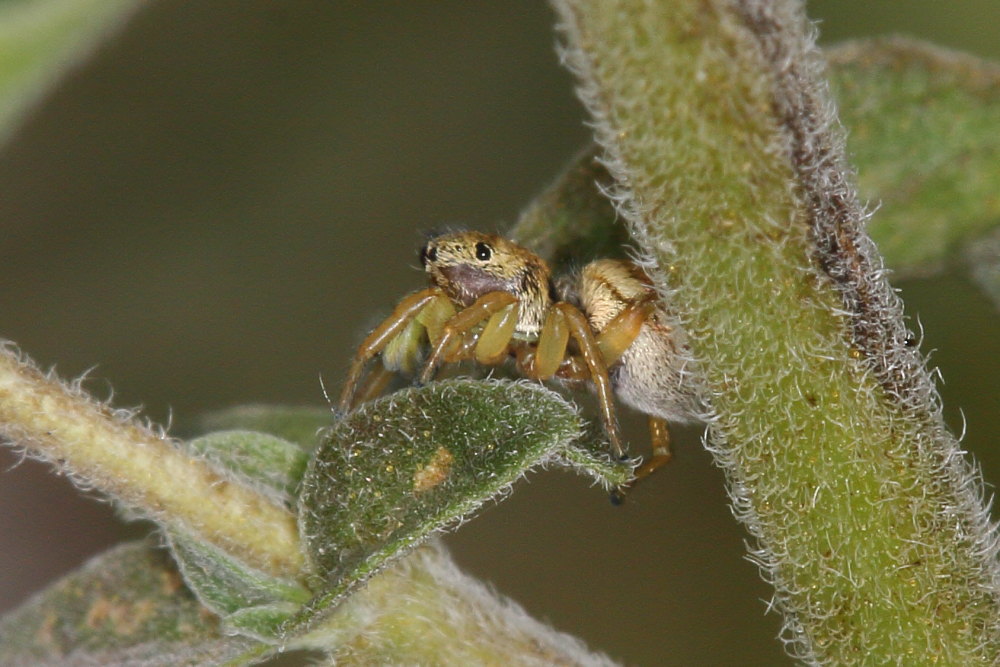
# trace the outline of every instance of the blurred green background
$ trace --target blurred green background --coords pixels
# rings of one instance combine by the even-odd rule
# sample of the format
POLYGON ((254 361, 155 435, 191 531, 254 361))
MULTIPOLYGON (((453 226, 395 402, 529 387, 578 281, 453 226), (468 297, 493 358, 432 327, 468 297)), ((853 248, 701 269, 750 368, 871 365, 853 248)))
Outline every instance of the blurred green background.
MULTIPOLYGON (((553 14, 543 2, 332 3, 318 0, 185 2, 162 0, 146 4, 122 30, 43 101, 0 155, 0 338, 12 339, 41 364, 69 378, 91 369, 86 387, 120 406, 142 405, 149 418, 181 427, 202 411, 250 402, 321 404, 319 376, 336 388, 359 337, 405 293, 422 285, 414 254, 422 230, 446 224, 502 230, 588 139, 584 115, 554 52, 553 14)), ((776 636, 780 618, 766 612, 770 591, 744 556, 745 533, 730 515, 721 477, 693 429, 681 432, 675 461, 618 509, 602 493, 568 473, 540 472, 447 540, 460 564, 543 619, 630 664, 788 665, 776 636)), ((3 450, 0 459, 0 611, 115 541, 148 529, 120 524, 111 509, 35 464, 3 450)), ((957 274, 901 284, 909 315, 923 324, 925 350, 942 370, 946 417, 981 463, 988 483, 1000 481, 1000 453, 990 447, 997 437, 1000 318, 968 281, 957 274)), ((808 3, 826 43, 857 36, 901 33, 1000 59, 997 0, 864 2, 827 0, 808 3)), ((641 420, 632 420, 631 442, 638 452, 647 446, 641 420)))

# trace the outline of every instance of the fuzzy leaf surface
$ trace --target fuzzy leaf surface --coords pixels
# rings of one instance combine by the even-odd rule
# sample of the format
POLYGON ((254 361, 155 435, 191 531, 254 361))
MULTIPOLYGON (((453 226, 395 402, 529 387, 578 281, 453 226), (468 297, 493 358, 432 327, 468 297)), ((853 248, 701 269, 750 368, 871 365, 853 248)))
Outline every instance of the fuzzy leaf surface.
POLYGON ((580 448, 569 458, 564 453, 582 433, 582 422, 574 407, 556 394, 537 385, 522 382, 454 380, 433 383, 423 388, 407 389, 365 405, 334 426, 305 474, 300 501, 300 527, 311 559, 325 582, 326 591, 315 600, 309 613, 314 615, 333 605, 372 574, 434 534, 463 520, 488 500, 507 492, 511 484, 533 467, 550 463, 577 467, 598 477, 611 473, 605 484, 618 485, 630 478, 631 466, 611 464, 607 455, 580 448))
POLYGON ((1000 310, 1000 227, 985 237, 973 241, 966 248, 966 258, 968 263, 970 276, 992 301, 998 310, 1000 310))
POLYGON ((253 431, 233 430, 212 433, 189 441, 188 448, 195 455, 205 458, 229 474, 246 483, 274 500, 289 506, 293 504, 296 490, 308 463, 308 452, 297 444, 269 434, 253 431))
MULTIPOLYGON (((868 228, 892 270, 904 275, 923 274, 938 269, 968 243, 1000 225, 1000 65, 913 40, 894 38, 846 43, 828 50, 830 80, 848 136, 848 150, 857 164, 862 198, 879 207, 868 228)), ((560 177, 536 198, 523 213, 510 234, 558 266, 570 266, 599 257, 618 257, 629 238, 607 195, 613 189, 613 179, 599 161, 596 146, 582 151, 560 177)), ((976 265, 972 267, 973 274, 982 285, 976 265)))
POLYGON ((872 218, 868 229, 895 272, 926 272, 960 250, 963 243, 1000 225, 1000 65, 912 40, 894 38, 849 43, 829 51, 831 83, 848 133, 848 149, 857 164, 861 197, 880 207, 872 218))
POLYGON ((220 632, 219 619, 204 608, 186 587, 166 552, 145 541, 118 546, 95 558, 78 570, 52 585, 0 620, 0 664, 8 666, 124 664, 150 666, 223 664, 253 646, 255 642, 247 638, 228 636, 220 632))
POLYGON ((301 604, 309 600, 309 593, 295 582, 268 574, 255 569, 211 544, 175 530, 168 530, 168 537, 171 548, 186 583, 206 607, 224 619, 226 625, 245 634, 268 640, 276 638, 280 624, 293 614, 301 604))

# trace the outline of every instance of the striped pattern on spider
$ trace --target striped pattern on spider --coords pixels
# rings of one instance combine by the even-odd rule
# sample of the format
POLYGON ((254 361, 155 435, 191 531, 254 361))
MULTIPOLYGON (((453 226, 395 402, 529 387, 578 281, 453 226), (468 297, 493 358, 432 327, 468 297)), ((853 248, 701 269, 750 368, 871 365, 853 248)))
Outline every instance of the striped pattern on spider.
POLYGON ((612 395, 615 390, 624 402, 649 415, 654 456, 636 470, 636 479, 643 478, 671 459, 666 421, 691 421, 698 404, 682 382, 683 360, 676 330, 669 325, 648 278, 636 264, 622 260, 596 260, 562 283, 558 293, 546 262, 524 247, 496 235, 464 230, 432 237, 419 252, 432 286, 406 296, 388 317, 365 338, 354 357, 338 405, 343 412, 381 392, 393 373, 416 373, 422 384, 431 381, 439 365, 473 359, 482 365, 497 365, 514 356, 520 374, 539 381, 554 378, 591 383, 596 392, 602 421, 615 457, 625 458, 612 395), (380 354, 382 363, 360 385, 366 364, 380 354))

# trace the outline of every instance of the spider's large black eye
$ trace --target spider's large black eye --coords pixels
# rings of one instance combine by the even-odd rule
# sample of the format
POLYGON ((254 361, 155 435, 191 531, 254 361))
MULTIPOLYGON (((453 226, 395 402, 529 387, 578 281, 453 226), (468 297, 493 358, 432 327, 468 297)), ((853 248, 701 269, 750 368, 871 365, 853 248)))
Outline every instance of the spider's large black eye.
POLYGON ((490 246, 484 242, 477 243, 475 248, 476 252, 476 258, 482 261, 486 261, 490 259, 492 255, 492 250, 490 246))
POLYGON ((437 255, 436 246, 430 246, 429 244, 422 247, 420 251, 420 260, 422 265, 426 267, 427 263, 436 261, 437 255))

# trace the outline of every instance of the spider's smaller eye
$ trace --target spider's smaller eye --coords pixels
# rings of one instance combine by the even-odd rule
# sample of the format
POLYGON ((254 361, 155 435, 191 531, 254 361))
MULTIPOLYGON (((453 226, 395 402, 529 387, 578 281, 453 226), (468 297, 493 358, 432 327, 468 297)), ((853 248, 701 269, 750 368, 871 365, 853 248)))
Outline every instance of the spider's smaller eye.
POLYGON ((420 251, 420 260, 422 265, 426 267, 428 262, 435 262, 437 258, 437 250, 436 246, 424 245, 420 251))
POLYGON ((475 248, 476 254, 476 258, 482 261, 486 261, 490 259, 492 255, 492 251, 491 247, 487 244, 483 242, 477 243, 475 248))

